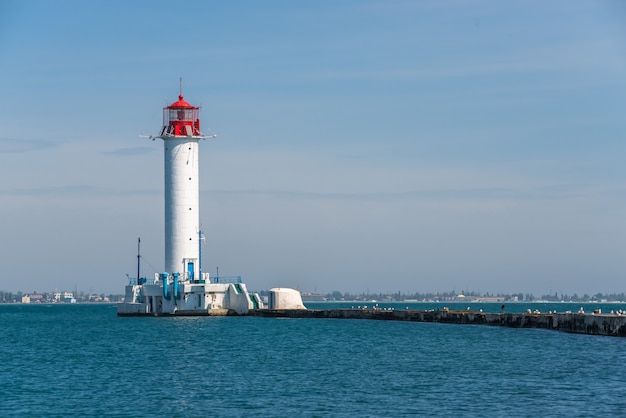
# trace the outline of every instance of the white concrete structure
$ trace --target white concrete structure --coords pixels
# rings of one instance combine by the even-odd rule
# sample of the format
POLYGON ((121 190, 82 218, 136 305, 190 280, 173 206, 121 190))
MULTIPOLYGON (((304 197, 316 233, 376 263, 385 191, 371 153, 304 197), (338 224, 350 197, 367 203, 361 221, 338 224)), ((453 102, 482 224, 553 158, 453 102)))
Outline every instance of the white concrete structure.
POLYGON ((275 310, 280 310, 307 309, 303 304, 300 292, 297 290, 289 288, 273 288, 269 290, 268 309, 275 310))
POLYGON ((201 263, 201 238, 199 208, 199 166, 198 161, 199 141, 205 137, 200 131, 199 108, 185 102, 181 91, 178 101, 163 109, 163 126, 157 138, 162 139, 164 147, 165 201, 165 272, 155 274, 154 279, 139 278, 139 265, 137 279, 131 279, 131 283, 126 286, 125 302, 118 304, 118 315, 211 315, 246 314, 251 309, 263 308, 263 303, 257 294, 250 295, 240 278, 210 278, 208 273, 203 273, 201 263))
POLYGON ((161 315, 189 315, 200 316, 204 315, 219 316, 233 314, 247 314, 250 309, 263 308, 263 303, 258 295, 248 293, 245 284, 233 282, 227 283, 198 283, 165 277, 161 273, 161 277, 139 285, 131 284, 126 286, 125 302, 118 304, 118 315, 122 316, 161 315))

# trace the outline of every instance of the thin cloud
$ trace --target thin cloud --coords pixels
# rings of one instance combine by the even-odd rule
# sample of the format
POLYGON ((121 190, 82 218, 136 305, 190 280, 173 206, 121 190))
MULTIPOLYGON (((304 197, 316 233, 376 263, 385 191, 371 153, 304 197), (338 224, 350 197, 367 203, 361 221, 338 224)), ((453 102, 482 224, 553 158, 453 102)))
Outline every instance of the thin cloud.
POLYGON ((0 154, 22 154, 40 150, 53 148, 59 146, 59 143, 43 140, 22 139, 8 138, 0 138, 0 154))
POLYGON ((163 194, 162 190, 145 188, 147 189, 120 190, 109 188, 105 188, 82 184, 84 185, 71 185, 50 187, 11 189, 0 190, 0 196, 27 197, 37 197, 48 196, 57 197, 61 196, 68 197, 77 196, 75 197, 97 196, 101 197, 108 196, 150 196, 163 194))
POLYGON ((451 188, 416 190, 401 192, 358 192, 354 193, 334 192, 318 192, 287 190, 260 190, 256 189, 240 190, 203 190, 202 193, 215 194, 248 196, 252 195, 293 198, 340 199, 386 200, 405 199, 514 199, 549 200, 577 198, 600 194, 616 194, 623 195, 626 189, 622 188, 610 189, 599 189, 589 185, 565 184, 527 188, 501 187, 469 188, 451 188))
POLYGON ((120 148, 113 150, 103 152, 101 153, 105 155, 122 156, 134 156, 151 154, 155 151, 154 147, 132 147, 130 148, 120 148))
POLYGON ((94 186, 86 185, 69 185, 67 186, 32 188, 0 190, 0 195, 11 196, 52 196, 83 195, 86 193, 91 193, 96 189, 94 186))

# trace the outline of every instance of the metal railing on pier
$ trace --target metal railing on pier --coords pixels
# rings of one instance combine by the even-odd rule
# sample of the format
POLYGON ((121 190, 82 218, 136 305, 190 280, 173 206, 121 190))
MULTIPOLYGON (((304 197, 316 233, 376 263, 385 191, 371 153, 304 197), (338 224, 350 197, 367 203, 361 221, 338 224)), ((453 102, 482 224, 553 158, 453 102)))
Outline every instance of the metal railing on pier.
POLYGON ((211 278, 211 283, 236 284, 238 284, 242 283, 242 281, 241 276, 217 276, 219 277, 215 277, 211 278))

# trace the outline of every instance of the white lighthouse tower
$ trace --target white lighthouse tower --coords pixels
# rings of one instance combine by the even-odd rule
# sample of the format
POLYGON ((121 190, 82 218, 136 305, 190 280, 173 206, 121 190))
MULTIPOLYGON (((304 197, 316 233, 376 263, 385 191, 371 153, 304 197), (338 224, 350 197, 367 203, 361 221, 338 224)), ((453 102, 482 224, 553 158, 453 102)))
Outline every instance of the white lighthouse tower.
POLYGON ((199 208, 199 141, 206 137, 200 133, 199 107, 192 106, 184 100, 181 88, 178 100, 163 109, 163 125, 160 133, 151 139, 159 138, 163 140, 164 150, 165 197, 165 244, 164 271, 155 273, 154 278, 140 278, 139 264, 137 278, 132 278, 126 287, 125 300, 117 306, 118 315, 124 316, 161 315, 212 315, 247 314, 250 309, 262 308, 263 304, 258 294, 250 294, 240 277, 216 277, 211 279, 208 273, 201 272, 201 240, 199 208))
POLYGON ((199 262, 200 257, 199 250, 200 246, 199 239, 200 222, 199 211, 199 188, 198 141, 204 137, 200 133, 199 108, 191 105, 184 100, 181 90, 178 100, 163 109, 163 125, 159 137, 163 140, 164 148, 165 196, 165 272, 178 273, 185 279, 193 281, 202 280, 199 262))

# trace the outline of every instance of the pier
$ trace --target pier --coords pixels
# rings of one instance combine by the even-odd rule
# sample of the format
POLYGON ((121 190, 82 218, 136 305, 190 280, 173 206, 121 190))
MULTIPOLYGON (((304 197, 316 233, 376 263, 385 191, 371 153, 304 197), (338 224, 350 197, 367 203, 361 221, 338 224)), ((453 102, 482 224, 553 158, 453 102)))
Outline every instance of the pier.
POLYGON ((555 330, 583 334, 626 337, 626 315, 616 314, 566 312, 562 313, 490 313, 477 311, 451 310, 445 308, 436 310, 405 310, 369 309, 293 310, 275 310, 263 309, 250 311, 249 315, 264 317, 306 318, 360 319, 447 323, 454 324, 483 325, 499 326, 515 328, 537 328, 555 330))

